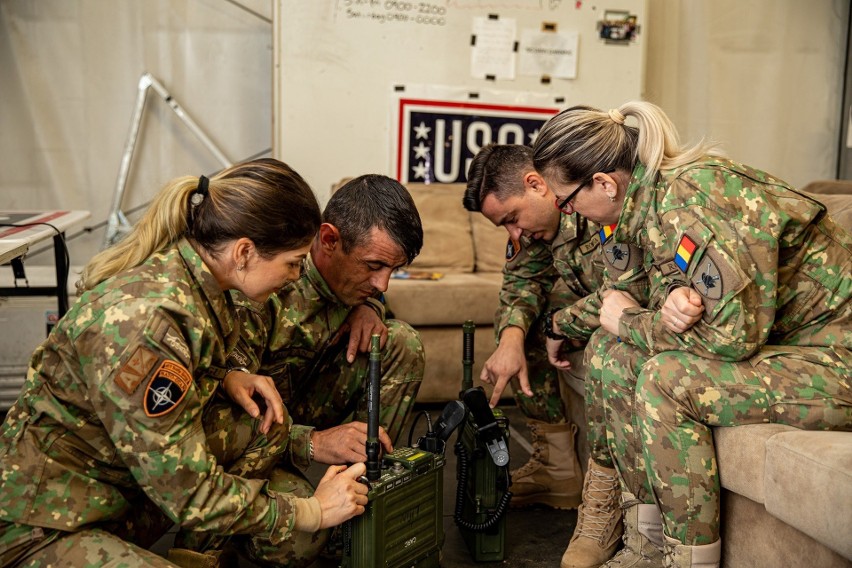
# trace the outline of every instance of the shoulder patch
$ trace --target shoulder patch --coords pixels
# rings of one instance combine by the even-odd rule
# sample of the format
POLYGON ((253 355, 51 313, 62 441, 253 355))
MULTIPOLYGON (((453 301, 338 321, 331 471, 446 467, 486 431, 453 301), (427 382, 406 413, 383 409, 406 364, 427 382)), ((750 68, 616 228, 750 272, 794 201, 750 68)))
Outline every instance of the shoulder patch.
POLYGON ((508 240, 506 249, 505 258, 507 262, 514 260, 521 250, 521 245, 519 241, 514 239, 510 237, 508 240))
POLYGON ((156 354, 144 347, 139 346, 130 358, 118 372, 114 375, 114 381, 116 385, 129 395, 132 395, 144 378, 148 376, 152 368, 157 362, 159 358, 156 354))
POLYGON ((164 360, 147 385, 144 400, 144 409, 147 416, 152 417, 157 417, 165 415, 175 408, 183 399, 192 381, 192 376, 184 366, 173 360, 164 360))
POLYGON ((631 253, 630 247, 626 244, 622 243, 611 243, 613 244, 603 245, 604 255, 608 263, 614 268, 619 271, 625 271, 630 263, 631 253))
POLYGON ((604 226, 600 229, 599 233, 600 243, 605 244, 607 240, 611 237, 616 228, 617 224, 613 224, 604 226))
POLYGON ((722 296, 725 282, 719 269, 709 254, 705 254, 699 265, 694 273, 692 280, 693 288, 706 297, 713 300, 719 300, 722 296))
POLYGON ((678 268, 686 275, 691 261, 696 248, 696 244, 688 235, 684 234, 681 238, 677 247, 674 261, 678 268))

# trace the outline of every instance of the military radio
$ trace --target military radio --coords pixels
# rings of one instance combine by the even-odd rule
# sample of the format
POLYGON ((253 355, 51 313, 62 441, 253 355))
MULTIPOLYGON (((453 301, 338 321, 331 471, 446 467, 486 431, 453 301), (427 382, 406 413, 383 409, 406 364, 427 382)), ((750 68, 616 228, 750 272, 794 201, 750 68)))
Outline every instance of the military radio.
POLYGON ((365 513, 346 522, 343 527, 343 547, 342 568, 436 567, 440 565, 440 551, 444 541, 443 520, 443 477, 445 441, 464 419, 464 407, 459 404, 448 405, 434 430, 431 426, 431 418, 427 417, 430 431, 413 446, 400 447, 380 460, 379 425, 379 389, 381 370, 381 356, 379 350, 379 335, 372 335, 367 400, 368 405, 367 474, 360 480, 368 486, 368 503, 365 513))
POLYGON ((463 372, 461 398, 467 411, 455 448, 457 459, 457 487, 454 520, 472 556, 475 561, 499 561, 504 559, 506 514, 512 494, 509 490, 511 483, 509 468, 508 433, 508 420, 499 409, 490 409, 484 390, 480 387, 472 388, 473 344, 475 325, 469 320, 463 325, 463 372))

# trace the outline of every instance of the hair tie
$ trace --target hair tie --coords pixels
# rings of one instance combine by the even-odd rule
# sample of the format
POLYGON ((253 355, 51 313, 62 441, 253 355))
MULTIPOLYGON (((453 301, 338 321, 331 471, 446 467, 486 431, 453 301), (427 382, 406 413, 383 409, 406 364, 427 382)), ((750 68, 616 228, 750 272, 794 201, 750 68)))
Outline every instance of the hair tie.
POLYGON ((608 112, 609 117, 616 123, 620 125, 623 125, 625 121, 625 116, 617 109, 610 109, 608 112))
POLYGON ((198 206, 208 194, 208 190, 209 180, 205 175, 201 175, 196 189, 194 190, 190 201, 193 206, 198 206))

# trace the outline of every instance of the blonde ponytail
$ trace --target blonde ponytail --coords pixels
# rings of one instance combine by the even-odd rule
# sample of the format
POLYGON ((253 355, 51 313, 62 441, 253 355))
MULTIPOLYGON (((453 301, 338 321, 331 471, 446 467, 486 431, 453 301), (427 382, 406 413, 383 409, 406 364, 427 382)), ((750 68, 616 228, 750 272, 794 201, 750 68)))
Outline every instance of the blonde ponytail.
POLYGON ((189 196, 196 188, 200 178, 186 176, 171 181, 161 190, 141 219, 121 241, 95 255, 86 266, 77 285, 79 293, 92 288, 101 282, 127 269, 140 265, 154 253, 164 249, 175 242, 186 233, 189 196))
POLYGON ((596 172, 610 172, 619 169, 632 172, 638 162, 647 167, 641 183, 652 183, 661 169, 675 168, 697 160, 703 155, 716 153, 715 144, 702 142, 687 148, 681 147, 676 129, 671 121, 657 105, 643 101, 631 101, 616 109, 605 111, 586 106, 576 106, 565 110, 550 119, 541 130, 534 144, 534 165, 539 172, 554 175, 564 183, 577 182, 588 179, 596 172), (637 120, 638 126, 630 126, 624 123, 629 116, 637 120))

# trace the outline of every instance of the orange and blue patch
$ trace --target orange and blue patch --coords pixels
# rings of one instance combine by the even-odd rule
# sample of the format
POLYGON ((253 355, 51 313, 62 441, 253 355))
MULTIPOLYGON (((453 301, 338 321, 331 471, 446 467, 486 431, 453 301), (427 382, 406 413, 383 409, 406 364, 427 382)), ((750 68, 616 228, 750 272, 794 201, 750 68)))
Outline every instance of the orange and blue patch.
POLYGON ((687 235, 683 235, 680 240, 677 249, 674 261, 678 267, 682 272, 686 273, 696 248, 695 242, 687 235))
POLYGON ((605 243, 611 236, 615 230, 617 224, 612 224, 610 225, 604 226, 600 229, 599 234, 601 244, 605 243))

